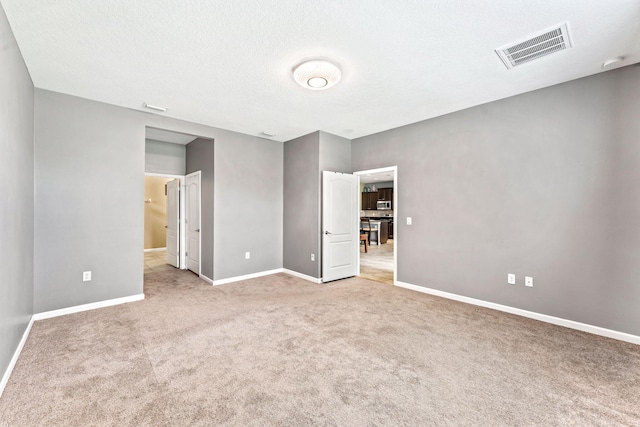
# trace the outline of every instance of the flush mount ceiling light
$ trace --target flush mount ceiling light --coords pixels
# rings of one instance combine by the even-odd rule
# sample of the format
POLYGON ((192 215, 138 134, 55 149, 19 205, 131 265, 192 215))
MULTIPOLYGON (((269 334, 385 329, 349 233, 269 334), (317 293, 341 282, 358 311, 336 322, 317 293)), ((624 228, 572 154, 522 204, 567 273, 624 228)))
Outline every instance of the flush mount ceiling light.
POLYGON ((312 90, 322 90, 330 88, 339 82, 341 77, 341 72, 339 68, 331 62, 324 60, 310 60, 298 65, 293 71, 294 80, 304 88, 312 90))

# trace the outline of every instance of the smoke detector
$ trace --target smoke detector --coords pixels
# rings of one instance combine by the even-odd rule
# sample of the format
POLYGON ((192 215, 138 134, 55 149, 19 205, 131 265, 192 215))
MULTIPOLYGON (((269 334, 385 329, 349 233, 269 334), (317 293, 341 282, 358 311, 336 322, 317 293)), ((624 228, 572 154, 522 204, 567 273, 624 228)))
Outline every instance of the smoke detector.
POLYGON ((302 63, 293 69, 293 77, 296 82, 306 89, 315 90, 322 90, 330 88, 339 82, 341 77, 341 70, 334 64, 325 60, 315 59, 317 60, 310 60, 302 63))
POLYGON ((517 66, 556 52, 572 47, 572 44, 568 28, 568 22, 563 23, 537 33, 497 49, 495 51, 508 69, 513 68, 517 66))

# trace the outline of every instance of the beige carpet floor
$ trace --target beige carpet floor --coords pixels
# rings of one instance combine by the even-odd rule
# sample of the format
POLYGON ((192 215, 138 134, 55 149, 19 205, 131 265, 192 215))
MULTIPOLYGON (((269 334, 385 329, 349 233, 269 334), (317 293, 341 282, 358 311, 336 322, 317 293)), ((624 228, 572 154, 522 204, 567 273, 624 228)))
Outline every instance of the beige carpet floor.
POLYGON ((283 274, 212 287, 190 273, 174 270, 146 274, 145 300, 36 322, 0 402, 0 426, 67 426, 306 425, 370 426, 375 425, 450 426, 543 426, 640 425, 640 347, 523 318, 357 278, 317 285, 283 274))

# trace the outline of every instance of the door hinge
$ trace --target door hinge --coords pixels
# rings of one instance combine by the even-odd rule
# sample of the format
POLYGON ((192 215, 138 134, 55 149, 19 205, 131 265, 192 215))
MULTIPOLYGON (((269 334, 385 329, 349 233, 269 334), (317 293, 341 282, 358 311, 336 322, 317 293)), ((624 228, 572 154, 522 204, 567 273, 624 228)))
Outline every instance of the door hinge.
POLYGON ((188 256, 188 252, 185 252, 185 256, 188 256))

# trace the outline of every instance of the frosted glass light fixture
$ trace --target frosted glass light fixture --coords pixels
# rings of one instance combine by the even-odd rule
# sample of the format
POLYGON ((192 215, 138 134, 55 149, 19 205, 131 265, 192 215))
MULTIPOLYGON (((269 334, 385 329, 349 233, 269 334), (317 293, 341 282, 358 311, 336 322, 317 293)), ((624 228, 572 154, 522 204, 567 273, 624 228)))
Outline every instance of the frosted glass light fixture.
POLYGON ((334 64, 325 60, 311 60, 302 63, 293 70, 293 74, 294 80, 304 88, 312 90, 322 90, 330 88, 339 82, 341 77, 341 70, 334 64))

